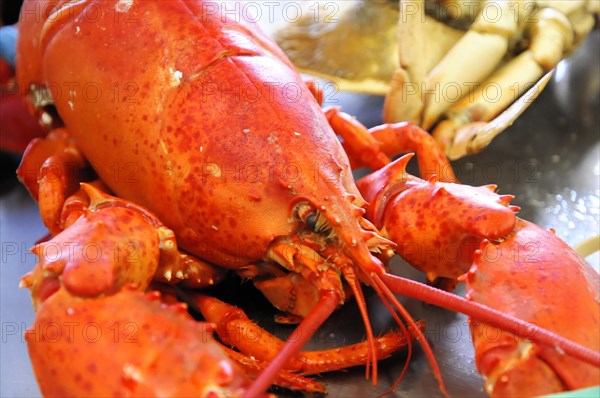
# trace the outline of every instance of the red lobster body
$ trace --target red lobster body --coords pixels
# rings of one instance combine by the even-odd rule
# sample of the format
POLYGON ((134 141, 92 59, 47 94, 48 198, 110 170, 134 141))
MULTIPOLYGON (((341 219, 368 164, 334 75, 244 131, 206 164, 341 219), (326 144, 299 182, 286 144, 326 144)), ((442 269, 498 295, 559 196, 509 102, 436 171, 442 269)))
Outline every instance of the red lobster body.
MULTIPOLYGON (((360 233, 353 201, 363 205, 353 183, 346 156, 312 95, 282 53, 257 30, 225 19, 212 10, 218 5, 201 1, 134 2, 126 13, 120 2, 110 1, 79 2, 59 9, 66 1, 44 3, 42 10, 55 3, 57 11, 42 24, 29 25, 26 12, 21 22, 26 38, 39 34, 39 40, 29 40, 19 49, 20 63, 26 68, 20 75, 20 82, 28 87, 32 82, 71 82, 71 88, 64 84, 49 84, 58 111, 80 149, 109 187, 118 195, 147 207, 175 232, 181 247, 209 261, 228 267, 240 267, 261 259, 274 237, 292 235, 294 227, 289 221, 293 205, 302 199, 320 207, 323 214, 337 217, 347 242, 360 233), (352 218, 339 220, 346 213, 352 218)), ((371 261, 364 246, 358 250, 366 264, 371 261)))
MULTIPOLYGON (((20 87, 48 86, 67 131, 54 131, 49 139, 31 143, 18 172, 40 205, 43 220, 59 241, 75 232, 61 231, 92 213, 96 217, 112 215, 125 226, 134 216, 117 208, 134 210, 144 231, 158 236, 147 241, 160 258, 145 262, 151 266, 132 269, 125 264, 45 264, 43 257, 34 271, 22 279, 35 295, 37 285, 44 287, 41 307, 66 300, 101 299, 111 295, 115 302, 137 296, 121 292, 125 283, 135 282, 138 289, 145 289, 152 278, 171 281, 171 262, 199 268, 205 264, 177 251, 172 229, 180 247, 198 257, 251 278, 276 307, 305 318, 275 356, 266 356, 255 369, 265 369, 245 394, 259 397, 312 334, 305 329, 320 325, 345 298, 341 275, 356 298, 368 336, 367 363, 373 362, 372 373, 376 383, 376 360, 380 357, 370 325, 360 282, 369 283, 385 302, 398 324, 404 327, 396 310, 408 321, 417 338, 421 340, 444 394, 438 367, 419 327, 392 294, 412 291, 412 297, 439 304, 446 296, 422 285, 415 294, 411 283, 384 273, 382 262, 370 252, 382 252, 383 261, 390 257, 393 244, 381 236, 363 216, 365 203, 354 184, 348 159, 316 100, 280 50, 254 26, 222 17, 218 3, 202 1, 26 1, 21 15, 17 62, 20 87), (73 196, 81 179, 66 174, 70 162, 79 173, 84 169, 86 158, 104 183, 121 198, 110 197, 89 185, 73 196), (78 290, 107 270, 104 286, 78 290), (39 157, 46 159, 39 173, 29 173, 39 157), (113 266, 123 266, 124 275, 111 273, 113 266), (59 169, 44 175, 50 165, 57 165, 59 169), (77 296, 64 297, 65 289, 77 296)), ((449 308, 476 313, 485 321, 502 319, 502 328, 513 331, 524 323, 456 299, 449 308)), ((600 362, 600 356, 584 347, 571 347, 567 349, 595 364, 600 362)), ((112 240, 99 228, 76 236, 109 244, 112 240)), ((537 339, 547 345, 561 339, 547 332, 537 339)), ((50 380, 48 365, 36 370, 39 379, 50 380)), ((111 312, 111 300, 95 302, 111 312)), ((175 279, 185 280, 189 275, 175 273, 175 279)), ((288 375, 289 385, 297 385, 295 377, 288 375)), ((52 309, 40 309, 43 314, 54 314, 52 309)), ((154 315, 155 306, 142 309, 154 315)), ((71 395, 82 393, 75 384, 71 395)))
MULTIPOLYGON (((68 204, 80 179, 70 177, 68 162, 79 172, 88 161, 105 184, 122 199, 109 199, 89 188, 86 194, 99 197, 102 206, 113 207, 124 199, 141 213, 147 209, 176 234, 178 246, 208 262, 238 271, 245 277, 255 278, 255 283, 276 307, 305 318, 304 324, 319 324, 346 298, 341 279, 343 271, 362 304, 369 342, 369 362, 378 358, 358 279, 375 272, 383 273, 383 263, 369 251, 392 247, 363 216, 365 203, 355 187, 347 157, 314 97, 280 50, 253 25, 222 18, 218 3, 199 1, 26 1, 21 14, 17 62, 20 87, 47 86, 69 134, 54 133, 51 139, 32 142, 17 173, 40 203, 42 218, 53 234, 60 234, 72 219, 88 212, 85 199, 71 209, 68 204), (43 162, 41 170, 57 164, 59 171, 31 173, 43 162)), ((54 289, 63 289, 65 280, 60 268, 49 269, 40 258, 41 270, 23 278, 25 286, 34 287, 51 277, 54 289)), ((258 397, 295 352, 283 350, 274 367, 248 393, 258 397)), ((189 272, 158 267, 156 278, 172 282, 192 280, 189 272)), ((163 236, 159 231, 161 265, 166 244, 174 247, 174 240, 163 236)), ((303 333, 302 339, 290 339, 289 347, 296 351, 311 334, 303 333)), ((180 265, 186 254, 169 258, 180 265)), ((89 274, 101 272, 93 263, 89 274)), ((102 289, 101 295, 112 293, 111 289, 102 289)))

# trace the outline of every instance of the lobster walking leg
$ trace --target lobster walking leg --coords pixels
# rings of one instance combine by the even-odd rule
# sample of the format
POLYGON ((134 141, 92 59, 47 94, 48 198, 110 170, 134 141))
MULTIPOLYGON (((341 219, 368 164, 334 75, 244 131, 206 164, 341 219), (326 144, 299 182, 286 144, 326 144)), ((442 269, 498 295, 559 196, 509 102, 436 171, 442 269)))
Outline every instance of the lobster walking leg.
MULTIPOLYGON (((193 307, 197 307, 207 321, 217 325, 216 331, 220 339, 226 344, 234 347, 260 361, 269 362, 274 358, 284 344, 282 341, 251 321, 241 309, 232 306, 212 297, 200 294, 187 294, 193 307)), ((366 341, 352 345, 328 350, 301 352, 286 365, 286 370, 305 375, 315 374, 339 370, 354 366, 363 365, 369 360, 369 346, 366 341)), ((377 356, 379 360, 386 358, 406 345, 406 336, 401 331, 394 331, 375 339, 377 356)), ((415 333, 410 333, 409 338, 415 338, 415 333)), ((424 329, 424 323, 419 323, 420 328, 424 329)))
MULTIPOLYGON (((298 267, 297 271, 306 273, 309 280, 316 280, 316 286, 320 286, 315 304, 305 316, 304 320, 298 326, 267 367, 261 374, 244 396, 250 397, 263 393, 270 384, 271 380, 295 358, 313 333, 320 326, 342 298, 339 296, 340 288, 335 286, 338 280, 333 274, 325 277, 331 270, 322 263, 318 265, 306 260, 316 258, 307 254, 311 252, 309 248, 300 246, 296 248, 287 244, 280 244, 273 248, 273 257, 279 257, 287 253, 287 259, 283 258, 279 260, 282 264, 287 264, 287 267, 298 267), (297 256, 296 253, 304 253, 297 256)), ((406 320, 416 339, 420 340, 432 365, 441 390, 447 396, 440 372, 431 350, 418 324, 394 297, 388 289, 382 289, 373 283, 373 277, 361 274, 356 276, 348 269, 343 264, 348 261, 342 257, 332 260, 344 274, 349 273, 345 278, 350 284, 359 277, 374 286, 380 297, 388 307, 399 326, 404 328, 402 321, 394 309, 399 310, 401 317, 406 320)), ((369 354, 367 358, 367 365, 372 363, 373 384, 377 383, 377 349, 368 318, 365 311, 361 311, 367 332, 367 343, 369 347, 369 354)), ((354 289, 359 308, 364 308, 364 299, 361 288, 357 283, 354 289)), ((411 351, 410 339, 407 339, 409 356, 411 351)))
MULTIPOLYGON (((309 392, 324 393, 326 392, 324 385, 317 381, 283 370, 273 379, 272 384, 282 387, 294 390, 300 390, 309 392)), ((258 360, 252 357, 233 350, 223 345, 221 347, 227 356, 241 365, 250 377, 255 377, 261 373, 268 365, 268 363, 263 361, 258 360)))
POLYGON ((386 124, 368 129, 354 118, 336 108, 329 108, 324 110, 329 122, 335 132, 344 138, 343 146, 348 154, 352 168, 367 166, 375 170, 379 169, 390 163, 392 157, 400 153, 413 152, 417 153, 421 175, 426 179, 436 176, 437 181, 456 182, 457 180, 447 158, 438 147, 436 142, 428 132, 411 123, 386 124))
POLYGON ((39 138, 32 141, 25 151, 22 161, 16 173, 32 195, 40 203, 40 214, 44 223, 51 233, 55 235, 62 230, 60 223, 60 217, 64 200, 78 189, 78 184, 83 178, 83 172, 86 162, 65 129, 55 129, 45 138, 39 138))
POLYGON ((336 292, 332 291, 325 291, 321 295, 316 308, 300 323, 267 368, 260 374, 244 395, 246 397, 252 397, 262 395, 271 384, 273 380, 276 376, 301 350, 317 328, 328 318, 338 305, 340 298, 336 292))

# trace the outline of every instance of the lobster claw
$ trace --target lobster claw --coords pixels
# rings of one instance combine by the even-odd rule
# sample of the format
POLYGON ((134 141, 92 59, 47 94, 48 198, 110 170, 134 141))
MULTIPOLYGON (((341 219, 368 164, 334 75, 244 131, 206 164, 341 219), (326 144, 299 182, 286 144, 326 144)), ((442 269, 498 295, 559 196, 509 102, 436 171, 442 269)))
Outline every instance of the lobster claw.
POLYGON ((25 334, 33 367, 42 392, 46 396, 157 396, 239 396, 250 384, 243 371, 227 357, 212 338, 213 325, 195 322, 187 313, 185 304, 168 305, 162 304, 158 292, 144 294, 131 284, 114 294, 92 300, 85 300, 71 296, 66 289, 60 289, 40 306, 35 324, 25 334))
POLYGON ((118 206, 121 200, 102 193, 91 185, 82 184, 91 199, 89 207, 82 210, 82 215, 68 228, 49 241, 39 244, 32 249, 39 259, 35 269, 22 278, 21 286, 30 288, 33 302, 36 308, 62 285, 72 295, 84 298, 89 298, 112 293, 131 283, 136 284, 143 290, 149 285, 159 264, 159 236, 154 225, 148 222, 147 215, 132 207, 118 206))
POLYGON ((61 215, 61 224, 66 228, 52 239, 37 245, 32 250, 38 257, 38 265, 21 279, 21 286, 29 288, 35 309, 62 285, 71 294, 84 298, 91 298, 113 293, 128 284, 134 284, 145 290, 153 279, 171 283, 181 282, 186 286, 203 287, 215 284, 225 276, 225 271, 179 251, 172 231, 164 226, 154 215, 144 208, 129 201, 114 197, 101 191, 103 185, 82 183, 80 191, 66 200, 61 215))
POLYGON ((517 206, 508 206, 512 196, 494 194, 495 185, 476 187, 452 183, 439 182, 433 177, 426 181, 407 174, 405 168, 412 154, 400 158, 387 166, 358 181, 357 186, 370 204, 369 215, 391 240, 398 244, 398 253, 407 261, 426 274, 430 282, 439 277, 456 279, 470 269, 473 259, 473 253, 483 239, 498 240, 511 233, 515 226, 517 206))
MULTIPOLYGON (((598 276, 592 267, 572 249, 553 233, 524 220, 518 220, 515 230, 511 235, 501 242, 484 241, 476 253, 472 269, 466 274, 467 296, 470 300, 498 309, 557 333, 596 351, 600 348, 598 333, 600 322, 598 308, 599 293, 598 276)), ((584 363, 554 348, 535 344, 530 340, 537 330, 523 330, 519 338, 496 329, 493 325, 471 321, 471 326, 478 370, 486 377, 486 389, 492 396, 516 396, 526 389, 530 395, 541 395, 566 389, 577 389, 597 385, 600 378, 600 368, 584 363)))

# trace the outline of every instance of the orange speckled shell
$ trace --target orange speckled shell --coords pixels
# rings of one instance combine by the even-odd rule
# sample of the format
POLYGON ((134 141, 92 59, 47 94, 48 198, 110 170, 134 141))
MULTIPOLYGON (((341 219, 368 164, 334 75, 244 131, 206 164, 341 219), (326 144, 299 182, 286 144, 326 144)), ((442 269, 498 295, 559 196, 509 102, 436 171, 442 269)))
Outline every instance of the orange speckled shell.
MULTIPOLYGON (((467 278, 467 292, 470 299, 545 328, 596 351, 600 349, 599 333, 600 325, 598 276, 590 265, 554 234, 524 220, 518 220, 517 231, 500 244, 482 243, 481 252, 476 255, 473 267, 467 278)), ((474 323, 472 329, 478 369, 486 377, 498 372, 496 383, 488 383, 488 393, 498 397, 519 395, 526 386, 530 395, 541 395, 558 391, 564 388, 575 389, 597 385, 600 379, 600 369, 563 355, 553 348, 535 346, 525 355, 524 345, 513 336, 485 324, 474 323)))
MULTIPOLYGON (((38 21, 20 20, 22 39, 18 44, 19 81, 25 86, 37 81, 45 82, 51 91, 58 111, 78 146, 112 191, 149 209, 176 233, 179 245, 201 258, 228 267, 242 266, 262 258, 268 245, 276 237, 292 234, 291 207, 300 200, 310 201, 330 220, 338 219, 340 240, 347 243, 361 236, 354 205, 364 205, 354 185, 346 156, 317 103, 287 59, 275 45, 251 24, 222 19, 210 7, 222 7, 222 2, 175 1, 137 2, 126 8, 118 1, 92 1, 75 3, 68 11, 56 11, 54 18, 38 21)), ((373 261, 364 244, 352 249, 354 257, 367 264, 373 261)), ((37 2, 42 10, 55 2, 27 1, 23 7, 32 7, 37 2)))
POLYGON ((152 397, 157 396, 239 396, 250 383, 244 372, 228 359, 218 345, 213 341, 211 328, 196 322, 181 308, 167 308, 157 297, 126 288, 114 295, 94 300, 77 299, 62 289, 50 297, 39 309, 36 322, 25 334, 33 367, 42 392, 44 396, 95 396, 99 397, 124 396, 152 397))

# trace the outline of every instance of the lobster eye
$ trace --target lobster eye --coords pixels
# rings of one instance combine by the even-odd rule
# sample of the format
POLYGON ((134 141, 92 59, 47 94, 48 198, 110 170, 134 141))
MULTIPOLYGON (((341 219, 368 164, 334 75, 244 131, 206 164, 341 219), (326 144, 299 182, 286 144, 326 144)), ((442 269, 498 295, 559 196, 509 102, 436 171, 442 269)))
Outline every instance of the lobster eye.
POLYGON ((312 212, 307 215, 305 219, 305 222, 307 226, 311 231, 316 232, 317 216, 318 215, 314 212, 312 212))

